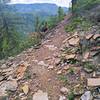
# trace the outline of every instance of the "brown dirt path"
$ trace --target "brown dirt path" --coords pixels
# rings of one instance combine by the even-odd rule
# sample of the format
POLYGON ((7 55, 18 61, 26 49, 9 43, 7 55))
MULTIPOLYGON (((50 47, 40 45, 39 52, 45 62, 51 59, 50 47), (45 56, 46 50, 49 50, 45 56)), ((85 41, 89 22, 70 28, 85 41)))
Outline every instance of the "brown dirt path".
MULTIPOLYGON (((57 58, 58 55, 59 57, 61 47, 63 43, 62 42, 66 39, 67 35, 65 31, 64 27, 68 21, 69 16, 65 17, 64 21, 63 21, 60 23, 59 24, 55 29, 55 30, 50 33, 51 35, 47 37, 45 41, 44 40, 40 48, 34 51, 34 55, 33 59, 34 57, 33 61, 32 58, 29 60, 31 61, 29 61, 32 67, 31 69, 31 73, 35 73, 38 77, 37 78, 39 85, 40 85, 38 89, 42 89, 43 91, 47 92, 50 97, 49 100, 58 100, 59 96, 60 96, 60 92, 61 84, 60 84, 58 79, 57 78, 57 71, 56 71, 57 69, 55 65, 55 61, 57 58), (48 66, 53 66, 53 70, 48 70, 48 66), (47 65, 47 66, 41 65, 38 63, 41 62, 47 65)), ((34 82, 34 79, 33 80, 34 82)), ((34 88, 33 89, 34 91, 34 88)))
POLYGON ((63 42, 66 38, 67 37, 67 33, 66 33, 64 28, 67 23, 68 25, 69 19, 71 15, 67 15, 63 21, 58 24, 55 28, 51 30, 47 36, 42 42, 39 49, 29 48, 28 50, 24 51, 15 58, 14 61, 16 64, 22 62, 20 61, 28 62, 29 65, 28 70, 29 72, 26 74, 31 74, 31 79, 28 80, 29 85, 30 89, 29 95, 28 96, 32 95, 39 90, 41 90, 48 93, 49 99, 50 100, 59 100, 60 95, 61 95, 60 91, 61 87, 63 87, 62 83, 58 80, 58 77, 57 72, 59 69, 56 65, 55 67, 55 62, 60 54, 60 52, 63 42), (53 65, 53 68, 51 70, 47 68, 53 65))

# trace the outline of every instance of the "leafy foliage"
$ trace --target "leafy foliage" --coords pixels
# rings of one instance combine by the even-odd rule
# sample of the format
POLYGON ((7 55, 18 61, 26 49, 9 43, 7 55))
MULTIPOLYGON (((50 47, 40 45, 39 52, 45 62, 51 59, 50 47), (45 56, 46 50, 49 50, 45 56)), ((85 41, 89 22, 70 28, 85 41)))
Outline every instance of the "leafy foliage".
POLYGON ((13 21, 14 17, 12 19, 12 16, 8 13, 3 12, 3 11, 2 7, 4 6, 0 5, 0 58, 1 58, 15 54, 17 52, 18 52, 17 48, 19 47, 19 43, 20 41, 19 37, 20 37, 18 32, 16 30, 14 26, 16 22, 14 20, 13 21))
POLYGON ((70 24, 65 27, 65 28, 67 32, 71 32, 78 28, 80 28, 80 30, 88 30, 88 29, 92 24, 93 23, 89 21, 82 17, 77 17, 73 18, 70 24))
MULTIPOLYGON (((86 11, 85 12, 90 9, 94 7, 95 6, 100 4, 100 0, 77 0, 76 1, 73 6, 73 12, 78 14, 82 14, 80 13, 82 12, 86 11)), ((74 1, 75 1, 75 0, 72 0, 74 1)))

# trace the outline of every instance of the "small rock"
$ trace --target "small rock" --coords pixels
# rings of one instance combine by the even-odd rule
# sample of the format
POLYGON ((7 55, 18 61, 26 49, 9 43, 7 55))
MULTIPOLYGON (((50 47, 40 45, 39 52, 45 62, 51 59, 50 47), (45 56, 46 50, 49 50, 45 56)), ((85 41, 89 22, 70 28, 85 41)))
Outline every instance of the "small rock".
POLYGON ((16 91, 16 90, 18 86, 17 81, 15 80, 11 81, 9 81, 5 84, 6 86, 6 90, 12 91, 16 91))
POLYGON ((9 67, 5 64, 4 64, 0 67, 3 69, 7 68, 9 67))
POLYGON ((100 78, 88 78, 87 81, 88 86, 100 86, 100 78))
POLYGON ((92 96, 90 91, 85 92, 81 97, 81 100, 93 100, 93 96, 92 96))
POLYGON ((64 96, 60 96, 59 100, 66 100, 66 97, 64 96))
POLYGON ((21 63, 15 73, 17 77, 18 81, 19 80, 24 77, 24 74, 28 66, 28 63, 27 62, 23 62, 22 65, 21 63))
POLYGON ((27 95, 29 91, 29 87, 28 84, 25 84, 22 88, 23 92, 27 95))
POLYGON ((66 57, 66 59, 74 59, 76 55, 74 54, 67 54, 66 57))
POLYGON ((80 76, 81 80, 84 80, 86 77, 85 73, 81 73, 81 78, 80 76))
POLYGON ((78 45, 80 40, 79 37, 74 37, 72 38, 68 41, 70 45, 74 45, 72 46, 78 45))
POLYGON ((45 64, 44 61, 40 61, 38 64, 38 65, 48 67, 48 64, 45 64))
POLYGON ((93 77, 96 77, 96 72, 93 72, 93 77))
POLYGON ((99 37, 100 37, 100 34, 95 34, 93 37, 93 39, 95 39, 99 37))
POLYGON ((57 72, 57 76, 58 75, 62 74, 62 70, 61 70, 57 72))
POLYGON ((94 34, 88 34, 87 36, 86 34, 86 39, 89 40, 92 38, 94 34))
POLYGON ((86 52, 83 56, 84 59, 88 59, 90 54, 90 52, 86 52))
POLYGON ((55 65, 58 66, 60 64, 61 60, 62 59, 58 58, 56 59, 55 60, 55 65))
POLYGON ((65 87, 62 87, 60 90, 61 93, 66 94, 70 91, 65 87))
POLYGON ((45 45, 45 48, 46 46, 49 50, 53 51, 57 49, 58 48, 53 45, 45 45))
POLYGON ((18 86, 17 81, 15 80, 11 81, 9 81, 5 82, 7 81, 3 82, 2 83, 0 86, 0 96, 5 96, 6 95, 6 91, 16 91, 16 90, 18 86))
POLYGON ((55 67, 51 65, 47 68, 50 70, 51 70, 55 67))
POLYGON ((33 100, 48 100, 48 94, 47 93, 40 90, 38 90, 33 96, 33 100))
POLYGON ((72 91, 74 91, 74 95, 79 96, 83 94, 84 93, 84 89, 83 85, 77 84, 79 85, 74 86, 74 90, 72 91))
POLYGON ((2 81, 5 77, 4 76, 0 76, 0 81, 2 81))
POLYGON ((93 96, 95 99, 93 100, 100 100, 100 87, 98 87, 94 89, 93 92, 93 96))
POLYGON ((68 71, 66 70, 69 70, 70 66, 66 66, 65 65, 64 70, 68 71))

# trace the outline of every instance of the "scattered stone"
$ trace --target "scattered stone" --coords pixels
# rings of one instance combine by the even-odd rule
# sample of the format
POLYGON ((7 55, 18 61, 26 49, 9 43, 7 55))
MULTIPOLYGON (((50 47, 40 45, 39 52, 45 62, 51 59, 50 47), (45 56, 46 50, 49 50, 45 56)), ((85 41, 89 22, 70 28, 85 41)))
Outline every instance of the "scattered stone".
POLYGON ((62 59, 58 58, 56 59, 55 60, 55 64, 56 66, 60 64, 61 60, 62 59))
POLYGON ((87 81, 87 85, 90 86, 100 86, 100 78, 88 78, 87 81))
POLYGON ((94 70, 93 75, 94 79, 96 76, 96 72, 94 70))
POLYGON ((7 91, 16 91, 18 86, 17 81, 15 80, 11 80, 13 81, 9 81, 5 82, 7 81, 3 82, 2 83, 0 86, 0 96, 4 96, 7 95, 7 91))
POLYGON ((80 40, 79 37, 75 37, 71 38, 69 41, 68 39, 69 44, 73 46, 78 45, 80 40))
POLYGON ((96 38, 100 37, 100 34, 95 34, 93 37, 93 39, 98 39, 96 38))
POLYGON ((5 77, 4 76, 0 76, 0 81, 2 81, 5 77))
POLYGON ((46 57, 45 60, 50 60, 52 58, 50 57, 46 57))
POLYGON ((83 56, 84 59, 88 59, 90 54, 90 52, 86 52, 83 56))
POLYGON ((58 75, 62 74, 62 70, 60 70, 57 72, 57 76, 58 75))
POLYGON ((84 92, 84 87, 81 85, 79 84, 75 86, 73 92, 74 90, 74 95, 79 96, 83 94, 84 92))
POLYGON ((64 96, 60 96, 59 100, 66 100, 66 97, 64 96))
POLYGON ((74 59, 76 55, 74 54, 67 54, 66 57, 66 59, 74 59))
POLYGON ((48 67, 49 65, 44 63, 44 61, 40 61, 38 64, 38 65, 48 67))
POLYGON ((25 84, 22 88, 23 92, 27 95, 29 91, 29 87, 28 84, 25 84))
POLYGON ((46 46, 49 50, 53 51, 57 49, 58 48, 53 45, 45 45, 45 48, 46 46))
POLYGON ((86 91, 81 97, 81 100, 93 100, 93 96, 92 96, 90 91, 86 91))
POLYGON ((100 75, 100 69, 96 71, 96 76, 99 77, 100 75))
POLYGON ((0 68, 4 69, 9 67, 5 64, 3 64, 0 68))
POLYGON ((94 34, 88 34, 87 36, 86 34, 86 39, 89 40, 92 38, 94 34))
POLYGON ((60 90, 61 93, 66 94, 70 91, 65 87, 62 87, 60 90))
POLYGON ((52 65, 51 65, 47 68, 50 70, 51 70, 55 67, 52 65))
POLYGON ((93 100, 100 100, 100 87, 98 87, 94 89, 93 92, 93 96, 95 99, 93 100))
POLYGON ((47 93, 40 90, 38 90, 33 96, 33 100, 48 100, 48 94, 47 93))
POLYGON ((70 66, 66 66, 65 65, 64 70, 66 70, 66 71, 70 69, 70 66))
POLYGON ((18 80, 23 78, 26 70, 28 66, 28 63, 26 62, 22 63, 24 64, 20 64, 18 68, 15 73, 16 73, 16 76, 18 80))
POLYGON ((81 72, 80 78, 82 82, 82 80, 85 80, 86 76, 84 72, 81 72))

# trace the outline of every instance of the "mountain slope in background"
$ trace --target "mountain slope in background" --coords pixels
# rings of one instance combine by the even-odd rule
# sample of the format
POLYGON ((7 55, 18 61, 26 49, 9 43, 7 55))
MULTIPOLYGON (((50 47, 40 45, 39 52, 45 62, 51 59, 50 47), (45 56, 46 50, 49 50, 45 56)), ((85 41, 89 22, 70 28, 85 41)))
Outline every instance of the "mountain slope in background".
MULTIPOLYGON (((36 16, 39 16, 41 20, 44 20, 51 16, 53 16, 57 15, 58 7, 58 6, 54 4, 43 3, 41 4, 38 3, 34 4, 13 4, 5 5, 5 7, 4 7, 6 12, 11 13, 9 14, 20 18, 21 20, 24 24, 24 26, 22 25, 17 26, 18 30, 20 30, 21 33, 26 33, 33 32, 34 30, 34 23, 36 16)), ((68 11, 68 8, 64 7, 63 8, 65 13, 69 12, 68 11)))

